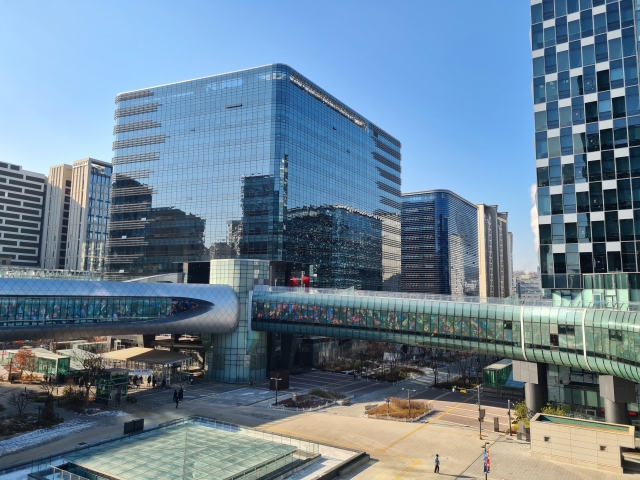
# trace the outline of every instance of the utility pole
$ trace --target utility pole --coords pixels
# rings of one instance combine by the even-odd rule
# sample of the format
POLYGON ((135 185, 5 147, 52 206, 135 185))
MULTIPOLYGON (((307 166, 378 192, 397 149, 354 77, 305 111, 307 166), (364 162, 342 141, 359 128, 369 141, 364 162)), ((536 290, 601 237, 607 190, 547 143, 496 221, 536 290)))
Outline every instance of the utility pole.
POLYGON ((416 392, 416 390, 412 390, 407 388, 402 388, 402 390, 406 390, 408 394, 408 398, 409 414, 409 419, 411 419, 411 409, 410 396, 411 392, 416 392))

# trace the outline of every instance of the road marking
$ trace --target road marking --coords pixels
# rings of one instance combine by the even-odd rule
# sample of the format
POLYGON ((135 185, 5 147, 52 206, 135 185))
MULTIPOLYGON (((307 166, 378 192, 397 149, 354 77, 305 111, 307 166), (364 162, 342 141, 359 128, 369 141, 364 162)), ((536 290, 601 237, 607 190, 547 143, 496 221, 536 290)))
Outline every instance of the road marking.
POLYGON ((414 464, 410 466, 404 470, 398 475, 395 478, 394 476, 394 480, 397 480, 404 476, 404 475, 417 466, 421 462, 418 460, 414 460, 414 464))
POLYGON ((385 452, 389 449, 425 427, 441 418, 445 415, 451 412, 472 399, 474 397, 470 397, 465 400, 459 403, 455 406, 444 412, 440 414, 433 419, 430 419, 428 423, 426 423, 420 427, 406 434, 390 444, 386 446, 383 450, 385 452))

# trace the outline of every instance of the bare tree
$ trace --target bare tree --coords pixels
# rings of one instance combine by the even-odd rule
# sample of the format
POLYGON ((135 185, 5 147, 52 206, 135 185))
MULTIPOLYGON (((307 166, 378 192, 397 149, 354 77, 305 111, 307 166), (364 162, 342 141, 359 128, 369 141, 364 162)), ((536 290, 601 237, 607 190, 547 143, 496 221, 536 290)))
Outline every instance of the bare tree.
POLYGON ((96 344, 94 351, 90 352, 83 350, 77 349, 77 353, 73 354, 73 358, 82 365, 83 375, 83 380, 85 391, 84 406, 87 407, 88 405, 90 395, 91 387, 96 381, 98 377, 105 369, 104 365, 105 363, 104 356, 109 350, 107 344, 96 344))
POLYGON ((19 416, 22 416, 24 412, 27 408, 31 402, 31 399, 26 392, 12 392, 8 398, 8 404, 16 410, 19 416))
POLYGON ((19 373, 21 377, 23 374, 31 378, 37 367, 37 359, 30 348, 20 348, 13 356, 9 362, 9 381, 11 381, 12 373, 19 373))

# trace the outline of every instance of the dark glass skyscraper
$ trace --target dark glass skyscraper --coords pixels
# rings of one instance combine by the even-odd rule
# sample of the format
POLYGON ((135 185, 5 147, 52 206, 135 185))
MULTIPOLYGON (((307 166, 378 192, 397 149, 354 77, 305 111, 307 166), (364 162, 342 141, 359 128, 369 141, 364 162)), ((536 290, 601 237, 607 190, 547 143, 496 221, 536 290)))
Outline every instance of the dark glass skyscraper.
POLYGON ((478 215, 476 206, 449 190, 433 190, 429 191, 403 194, 402 213, 402 291, 450 295, 479 295, 478 215))
POLYGON ((125 93, 116 96, 114 176, 108 250, 106 267, 111 279, 180 271, 184 262, 200 262, 218 258, 249 258, 316 265, 316 286, 398 290, 400 269, 401 145, 399 141, 286 65, 273 65, 125 93))

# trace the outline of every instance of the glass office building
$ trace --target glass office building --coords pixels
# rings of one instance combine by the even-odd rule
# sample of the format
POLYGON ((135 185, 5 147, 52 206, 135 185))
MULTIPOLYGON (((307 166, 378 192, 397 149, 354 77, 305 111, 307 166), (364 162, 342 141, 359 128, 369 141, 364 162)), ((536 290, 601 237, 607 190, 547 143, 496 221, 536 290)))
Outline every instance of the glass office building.
POLYGON ((633 0, 532 0, 531 5, 531 28, 537 183, 537 200, 540 246, 539 252, 542 284, 546 296, 561 302, 577 300, 584 285, 584 274, 626 272, 637 272, 640 235, 640 106, 638 88, 638 69, 634 4, 633 0))
POLYGON ((479 295, 478 215, 476 206, 449 190, 434 190, 430 191, 402 194, 402 272, 401 283, 403 292, 417 292, 450 295, 479 295))
POLYGON ((399 141, 288 66, 277 64, 267 66, 119 94, 116 99, 112 198, 106 264, 108 278, 119 279, 181 271, 184 263, 227 258, 244 258, 301 263, 312 267, 315 286, 399 290, 400 269, 401 145, 399 141))

